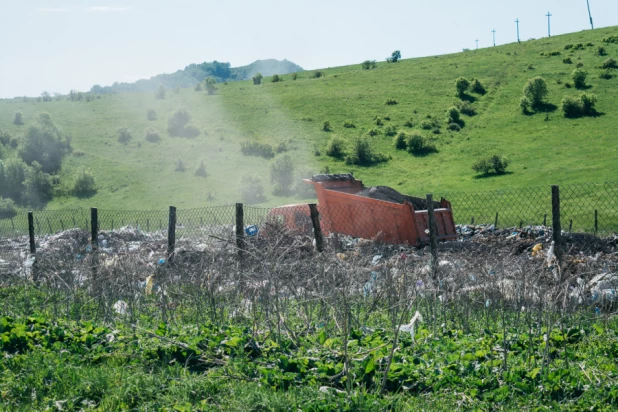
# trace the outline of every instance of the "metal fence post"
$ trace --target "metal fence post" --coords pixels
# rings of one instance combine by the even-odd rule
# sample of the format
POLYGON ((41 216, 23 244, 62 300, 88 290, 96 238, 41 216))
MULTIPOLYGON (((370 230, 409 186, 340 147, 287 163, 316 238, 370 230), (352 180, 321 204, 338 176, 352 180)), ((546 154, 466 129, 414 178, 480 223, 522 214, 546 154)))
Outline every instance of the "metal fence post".
POLYGON ((598 231, 598 211, 596 208, 594 211, 594 234, 597 235, 598 231))
POLYGON ((91 241, 93 248, 98 246, 98 212, 97 208, 91 208, 91 241))
POLYGON ((175 246, 175 240, 176 218, 176 207, 170 205, 169 210, 168 235, 168 246, 167 248, 168 262, 172 262, 174 258, 175 246))
POLYGON ((556 184, 551 187, 552 191, 552 230, 554 245, 554 252, 558 260, 558 264, 560 265, 562 256, 561 249, 561 226, 560 205, 560 201, 559 188, 556 184))
POLYGON ((236 209, 235 207, 236 215, 236 229, 235 231, 237 247, 239 250, 239 255, 242 256, 242 252, 244 248, 244 211, 242 203, 236 203, 236 209))
POLYGON ((28 215, 28 223, 29 237, 30 251, 31 255, 36 253, 35 239, 34 224, 33 212, 29 210, 28 215))
POLYGON ((316 244, 316 248, 318 252, 323 252, 324 248, 323 243, 323 236, 320 223, 319 217, 319 213, 316 204, 309 204, 310 214, 311 219, 313 227, 316 244))
POLYGON ((431 193, 426 195, 428 217, 429 235, 430 240, 431 260, 431 265, 432 277, 434 281, 436 280, 437 268, 438 263, 437 242, 437 234, 435 217, 434 210, 433 197, 431 193))
POLYGON ((499 214, 497 211, 495 217, 494 230, 496 230, 498 226, 498 222, 499 214))

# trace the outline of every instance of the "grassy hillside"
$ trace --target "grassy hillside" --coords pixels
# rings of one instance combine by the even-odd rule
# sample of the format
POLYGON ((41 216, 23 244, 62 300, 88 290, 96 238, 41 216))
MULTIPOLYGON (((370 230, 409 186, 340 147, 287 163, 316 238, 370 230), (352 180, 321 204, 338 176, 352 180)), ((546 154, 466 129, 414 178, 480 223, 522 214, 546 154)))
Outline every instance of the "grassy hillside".
POLYGON ((324 76, 315 79, 312 72, 281 76, 284 81, 275 83, 267 76, 260 87, 246 81, 219 85, 215 96, 185 88, 176 93, 168 92, 165 100, 155 100, 153 93, 108 95, 90 102, 25 102, 18 100, 0 101, 0 128, 18 137, 26 128, 11 124, 15 111, 22 111, 26 124, 37 112, 46 111, 73 139, 74 154, 66 159, 60 180, 66 185, 79 167, 85 165, 94 171, 100 190, 90 199, 57 196, 47 207, 58 208, 96 205, 101 208, 153 209, 168 206, 191 207, 239 201, 239 182, 244 173, 262 177, 266 188, 266 205, 303 201, 299 196, 274 197, 269 180, 270 160, 240 154, 240 141, 257 141, 274 145, 286 143, 298 171, 319 171, 327 165, 331 172, 350 171, 370 185, 390 185, 405 193, 417 194, 490 189, 564 183, 616 180, 618 169, 618 142, 615 132, 618 121, 618 69, 612 79, 601 79, 599 65, 608 57, 618 58, 618 44, 602 43, 604 37, 618 34, 618 27, 613 27, 449 55, 403 60, 395 64, 379 63, 374 70, 362 70, 360 64, 323 70, 324 76), (335 135, 350 143, 373 128, 380 129, 380 134, 369 138, 374 149, 392 156, 391 160, 371 167, 351 166, 325 155, 326 142, 335 135), (479 78, 488 90, 484 96, 470 95, 478 115, 464 118, 465 126, 459 133, 446 130, 445 111, 459 100, 455 94, 454 80, 461 76, 479 78), (566 87, 578 62, 588 71, 588 92, 597 95, 599 116, 565 119, 558 106, 565 95, 579 95, 582 91, 566 87), (439 152, 421 158, 395 149, 383 130, 388 126, 409 132, 417 130, 433 140, 439 152), (546 78, 549 89, 548 102, 558 107, 553 111, 524 116, 518 107, 524 84, 535 75, 546 78), (169 137, 166 131, 168 117, 179 108, 188 109, 201 133, 196 139, 169 137), (478 157, 498 153, 510 159, 509 174, 479 179, 470 168, 478 157), (439 135, 418 126, 430 115, 443 123, 439 135), (118 143, 116 129, 127 126, 134 137, 128 144, 118 143), (145 129, 156 127, 163 138, 156 144, 145 140, 145 129), (192 173, 203 159, 209 176, 200 178, 192 173), (566 44, 593 42, 579 50, 564 50, 566 44), (182 159, 189 169, 183 173, 174 171, 178 159, 182 159), (146 109, 155 109, 159 119, 155 121, 147 120, 146 109), (379 128, 373 120, 375 116, 391 117, 379 128), (595 56, 595 49, 603 44, 608 55, 595 56), (322 132, 323 121, 330 121, 332 132, 322 132), (558 50, 561 54, 549 57, 540 54, 558 50), (394 98, 399 104, 385 105, 388 98, 394 98), (356 128, 343 128, 344 122, 352 122, 356 128), (415 125, 412 129, 403 125, 408 119, 415 125), (562 63, 565 57, 571 57, 573 64, 562 63))

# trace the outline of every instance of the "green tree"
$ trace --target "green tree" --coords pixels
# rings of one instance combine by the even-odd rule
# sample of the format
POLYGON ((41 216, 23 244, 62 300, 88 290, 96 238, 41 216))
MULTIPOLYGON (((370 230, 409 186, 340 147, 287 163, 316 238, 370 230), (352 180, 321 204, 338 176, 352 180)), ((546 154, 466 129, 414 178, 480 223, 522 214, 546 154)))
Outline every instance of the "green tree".
POLYGON ((34 162, 38 162, 41 166, 44 173, 54 173, 60 169, 64 155, 70 151, 70 140, 63 132, 53 121, 50 115, 46 113, 39 113, 35 120, 28 127, 27 131, 20 141, 19 145, 18 154, 26 163, 30 165, 34 162))
POLYGON ((456 79, 455 83, 457 94, 459 97, 463 97, 470 86, 470 81, 468 80, 464 77, 460 77, 456 79))
POLYGON ((2 182, 0 186, 4 187, 3 195, 10 198, 19 203, 21 201, 24 189, 24 183, 26 176, 27 165, 20 159, 15 157, 13 157, 6 160, 3 165, 3 171, 2 182))
POLYGON ((254 85, 260 85, 263 78, 263 75, 259 72, 255 74, 252 79, 254 85))
POLYGON ((166 94, 166 90, 164 86, 163 85, 159 85, 159 86, 155 92, 155 99, 160 100, 165 99, 166 94))
POLYGON ((74 181, 72 190, 74 195, 81 197, 86 197, 91 196, 95 194, 97 190, 96 180, 92 172, 85 168, 81 168, 76 175, 74 181))
POLYGON ((543 104, 544 100, 548 94, 548 89, 547 84, 544 78, 538 76, 529 80, 524 87, 523 92, 524 97, 526 97, 530 103, 532 107, 537 107, 543 104))
POLYGON ((585 88, 586 86, 586 81, 588 73, 585 70, 578 68, 572 72, 572 79, 575 87, 579 89, 585 88))
POLYGON ((178 109, 168 120, 168 125, 167 130, 170 136, 184 136, 185 132, 185 127, 191 120, 191 114, 185 109, 178 109))
POLYGON ((216 79, 211 76, 206 78, 203 82, 203 89, 205 89, 209 95, 213 95, 216 91, 217 89, 215 85, 216 85, 216 79))
POLYGON ((25 192, 24 191, 25 200, 29 205, 37 207, 43 205, 53 198, 53 187, 50 175, 44 172, 41 165, 35 161, 31 165, 26 171, 26 177, 24 182, 25 192))
POLYGON ((396 51, 393 51, 390 57, 385 60, 389 63, 397 63, 401 58, 401 52, 398 50, 394 50, 396 51))
POLYGON ((22 125, 24 124, 23 120, 23 116, 22 113, 18 111, 18 112, 15 113, 13 121, 13 124, 18 125, 22 125))
POLYGON ((271 184, 274 184, 274 194, 279 195, 286 195, 290 193, 294 180, 294 163, 292 159, 289 155, 285 155, 278 158, 271 164, 270 171, 270 178, 271 184))

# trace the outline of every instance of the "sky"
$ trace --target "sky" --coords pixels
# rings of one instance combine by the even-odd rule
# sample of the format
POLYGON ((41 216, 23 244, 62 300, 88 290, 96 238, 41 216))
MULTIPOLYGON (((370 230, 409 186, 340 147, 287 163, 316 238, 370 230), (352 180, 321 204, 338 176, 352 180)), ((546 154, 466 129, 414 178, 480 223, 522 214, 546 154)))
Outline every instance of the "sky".
MULTIPOLYGON (((520 22, 521 40, 548 36, 547 13, 551 12, 551 34, 556 35, 590 29, 586 0, 471 0, 232 0, 0 0, 0 98, 40 95, 43 91, 65 93, 72 89, 87 91, 94 84, 109 85, 116 81, 128 82, 178 70, 189 64, 215 60, 231 63, 232 67, 245 65, 259 59, 288 59, 308 70, 359 63, 366 59, 382 61, 394 50, 400 50, 403 58, 417 57, 457 52, 465 48, 475 49, 477 38, 479 48, 492 46, 492 28, 498 45, 516 41, 516 17, 520 22)), ((589 0, 595 28, 618 25, 618 0, 589 0)))

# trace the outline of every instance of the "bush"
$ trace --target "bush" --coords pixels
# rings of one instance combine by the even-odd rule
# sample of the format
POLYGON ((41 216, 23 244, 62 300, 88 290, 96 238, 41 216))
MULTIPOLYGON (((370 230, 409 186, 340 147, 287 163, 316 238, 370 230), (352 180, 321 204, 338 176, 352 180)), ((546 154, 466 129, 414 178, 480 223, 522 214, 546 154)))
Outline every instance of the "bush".
POLYGON ((216 84, 216 80, 213 76, 208 76, 202 83, 202 88, 206 90, 209 95, 213 95, 216 91, 217 89, 216 84))
POLYGON ((257 156, 269 159, 275 156, 274 148, 269 144, 265 144, 254 142, 243 141, 241 144, 241 151, 244 155, 249 156, 257 156))
POLYGON ((288 145, 284 142, 279 142, 275 148, 275 151, 278 153, 283 153, 288 151, 289 150, 288 145))
POLYGON ((199 136, 200 132, 198 128, 188 123, 191 121, 192 116, 187 110, 183 109, 178 109, 168 120, 168 124, 167 131, 170 136, 177 137, 181 137, 194 138, 199 136))
POLYGON ((463 97, 470 86, 470 83, 466 78, 462 77, 458 77, 460 78, 456 79, 455 83, 457 94, 459 97, 463 97))
POLYGON ((324 121, 323 125, 322 126, 322 131, 327 132, 331 132, 332 130, 332 129, 331 125, 329 121, 324 121))
POLYGON ((580 68, 584 66, 585 65, 581 62, 578 62, 576 65, 577 68, 580 68))
POLYGON ((278 74, 274 74, 272 77, 271 82, 280 82, 282 80, 278 74))
POLYGON ((23 125, 24 123, 23 118, 23 114, 19 111, 14 114, 13 124, 18 125, 23 125))
POLYGON ((565 96, 561 102, 561 109, 565 117, 570 118, 574 118, 582 116, 583 113, 580 99, 579 99, 574 96, 565 96))
POLYGON ((147 119, 150 121, 154 121, 158 119, 158 117, 156 113, 153 109, 148 109, 147 112, 147 119))
POLYGON ((618 68, 618 62, 613 58, 607 58, 602 64, 600 67, 600 68, 605 69, 614 69, 618 68))
POLYGON ((599 78, 602 79, 608 80, 614 77, 613 76, 612 72, 609 69, 604 71, 599 74, 599 78))
POLYGON ((587 73, 586 71, 578 68, 579 69, 575 69, 572 73, 572 77, 573 83, 576 88, 581 89, 586 87, 586 83, 587 73))
POLYGON ((461 126, 457 123, 449 123, 447 127, 449 130, 459 132, 461 130, 461 126))
POLYGON ((581 94, 580 98, 582 109, 584 115, 592 115, 596 113, 596 111, 594 107, 597 101, 597 97, 593 94, 592 94, 585 93, 581 94))
POLYGON ((426 154, 437 151, 434 145, 432 144, 418 132, 415 132, 407 137, 406 143, 406 147, 409 152, 417 155, 426 154))
POLYGON ((0 130, 0 143, 4 146, 8 146, 12 137, 10 133, 6 131, 0 130))
POLYGON ((433 127, 433 123, 425 120, 421 122, 421 128, 424 130, 431 130, 433 127))
POLYGON ((603 56, 607 55, 607 51, 605 47, 603 46, 598 46, 595 51, 595 55, 599 56, 603 56))
POLYGON ((178 172, 184 172, 186 171, 186 167, 184 161, 183 163, 182 159, 178 159, 176 163, 175 171, 178 172))
MULTIPOLYGON (((18 154, 27 164, 32 165, 34 161, 40 164, 44 173, 53 173, 60 170, 64 156, 71 150, 69 137, 65 135, 61 129, 54 123, 49 114, 45 113, 40 113, 36 118, 28 127, 26 132, 19 142, 19 147, 18 154)), ((9 144, 13 145, 12 140, 9 144)))
POLYGON ((388 160, 388 157, 381 153, 375 153, 371 147, 368 140, 364 138, 357 138, 354 142, 350 156, 349 154, 345 159, 346 164, 350 165, 355 164, 353 165, 369 166, 378 163, 384 162, 388 160))
POLYGON ((407 145, 407 135, 405 132, 401 131, 394 137, 393 142, 393 144, 397 150, 402 150, 406 149, 407 145))
POLYGON ((203 90, 202 87, 201 83, 199 83, 194 87, 194 91, 198 92, 203 90))
POLYGON ((414 127, 415 124, 413 120, 411 119, 409 119, 404 122, 404 126, 410 128, 414 127))
POLYGON ((397 100, 396 100, 393 98, 388 98, 385 103, 387 105, 396 105, 398 104, 397 100))
POLYGON ((15 204, 13 200, 9 198, 4 198, 0 197, 0 219, 11 219, 17 215, 17 210, 15 204))
POLYGON ((275 160, 271 165, 270 170, 270 178, 271 184, 274 184, 274 194, 279 195, 286 195, 290 193, 294 180, 294 163, 292 159, 289 155, 283 155, 275 160))
POLYGON ((468 116, 472 116, 476 115, 476 109, 470 102, 466 101, 458 101, 455 105, 459 110, 461 114, 464 114, 468 116))
POLYGON ((118 139, 119 143, 125 143, 129 142, 132 138, 132 136, 129 129, 125 127, 121 127, 117 129, 118 139))
POLYGON ((527 84, 524 87, 523 92, 524 96, 529 100, 532 107, 537 107, 541 105, 548 94, 548 90, 546 80, 538 76, 528 80, 527 84))
POLYGON ((263 75, 259 72, 255 74, 252 79, 254 85, 260 85, 263 78, 263 75))
POLYGON ((486 94, 486 90, 484 86, 477 78, 473 78, 470 84, 469 88, 471 92, 477 94, 482 95, 486 94))
POLYGON ((293 73, 292 76, 292 80, 297 80, 298 76, 298 73, 293 73))
POLYGON ((602 41, 609 44, 610 43, 618 43, 618 35, 612 35, 608 37, 603 39, 602 41))
POLYGON ((261 179, 253 174, 247 174, 242 177, 240 184, 240 191, 241 197, 244 203, 252 204, 257 203, 264 201, 264 188, 261 179))
POLYGON ((375 128, 371 128, 367 133, 369 136, 374 137, 380 134, 380 133, 379 129, 375 128))
POLYGON ((395 136, 397 133, 397 131, 395 127, 393 126, 387 126, 384 130, 385 135, 390 137, 391 136, 395 136))
POLYGON ((461 122, 461 113, 458 108, 453 106, 454 107, 449 108, 446 113, 446 121, 448 124, 455 123, 457 124, 461 122))
POLYGON ((92 172, 84 168, 80 169, 75 178, 72 191, 75 196, 81 197, 85 197, 90 196, 96 193, 97 189, 96 180, 92 172))
POLYGON ((343 139, 336 137, 332 137, 328 142, 326 148, 326 155, 334 158, 341 159, 345 154, 345 143, 343 139))
POLYGON ((344 121, 343 127, 346 128, 355 128, 356 126, 352 122, 346 121, 345 123, 344 121))
POLYGON ((9 146, 10 148, 15 149, 19 146, 19 139, 16 137, 11 137, 10 139, 9 146))
POLYGON ((165 87, 162 85, 160 85, 155 92, 155 99, 160 100, 165 99, 166 91, 165 87))
POLYGON ((160 141, 160 135, 158 131, 156 129, 152 128, 148 128, 146 131, 145 138, 147 141, 155 143, 156 142, 160 141))
POLYGON ((195 138, 199 136, 201 132, 200 131, 196 126, 190 124, 186 126, 185 125, 183 136, 187 138, 195 138))
POLYGON ((378 116, 376 116, 375 119, 375 124, 378 126, 383 126, 384 124, 384 123, 380 117, 378 116))
POLYGON ((203 177, 207 177, 207 172, 205 166, 205 164, 203 160, 201 160, 199 164, 194 173, 195 176, 203 177))
POLYGON ((566 88, 571 88, 573 87, 572 83, 568 82, 566 82, 565 85, 566 88))
POLYGON ((375 60, 366 60, 361 63, 362 70, 368 70, 373 69, 377 67, 377 64, 375 60))
POLYGON ((399 50, 396 50, 392 52, 391 56, 386 59, 387 62, 390 63, 397 63, 401 58, 401 54, 399 50))
POLYGON ((505 173, 509 163, 508 159, 498 155, 494 155, 487 158, 482 158, 478 160, 472 165, 472 169, 476 172, 484 175, 495 174, 499 175, 505 173))
POLYGON ((528 114, 532 105, 532 104, 529 98, 525 96, 522 96, 519 103, 519 107, 523 114, 528 114))
POLYGON ((312 77, 315 78, 320 78, 324 76, 324 72, 318 70, 318 71, 313 72, 313 73, 312 77))
POLYGON ((563 63, 568 64, 572 64, 573 62, 571 58, 572 57, 567 57, 563 59, 563 63))

